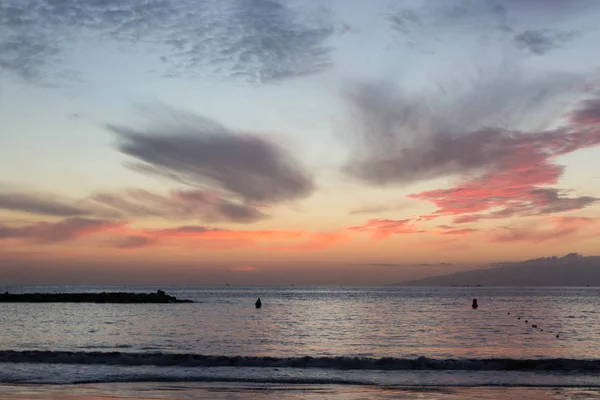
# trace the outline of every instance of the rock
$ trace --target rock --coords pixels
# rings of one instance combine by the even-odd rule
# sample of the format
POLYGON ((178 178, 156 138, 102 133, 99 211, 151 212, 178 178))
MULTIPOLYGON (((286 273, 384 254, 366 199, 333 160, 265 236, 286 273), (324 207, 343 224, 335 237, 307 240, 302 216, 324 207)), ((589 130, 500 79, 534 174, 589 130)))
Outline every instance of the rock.
POLYGON ((164 291, 149 294, 145 293, 108 292, 96 293, 43 293, 5 294, 0 296, 0 302, 17 302, 38 303, 61 302, 86 303, 120 303, 124 304, 143 303, 194 303, 190 300, 180 300, 173 296, 169 296, 164 291))

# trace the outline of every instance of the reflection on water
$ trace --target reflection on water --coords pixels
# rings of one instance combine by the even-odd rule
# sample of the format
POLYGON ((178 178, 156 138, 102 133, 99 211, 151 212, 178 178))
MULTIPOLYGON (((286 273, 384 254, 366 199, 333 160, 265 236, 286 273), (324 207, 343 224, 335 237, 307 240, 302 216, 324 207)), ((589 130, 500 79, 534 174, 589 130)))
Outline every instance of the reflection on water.
MULTIPOLYGON (((199 303, 170 305, 150 304, 5 304, 0 309, 1 334, 0 349, 24 350, 133 351, 187 352, 220 355, 314 356, 335 355, 378 357, 383 356, 449 358, 476 357, 545 358, 549 357, 600 358, 600 331, 594 328, 600 325, 600 296, 597 289, 451 288, 399 288, 393 287, 359 288, 321 287, 311 288, 235 287, 167 288, 167 292, 181 298, 191 298, 199 303), (263 300, 263 308, 258 310, 253 307, 257 296, 263 300), (471 309, 471 298, 478 298, 479 309, 471 309)), ((80 287, 31 288, 0 288, 11 291, 83 291, 80 287)), ((86 291, 134 290, 130 288, 85 287, 86 291)), ((152 291, 158 288, 136 287, 136 291, 152 291)))
POLYGON ((445 388, 427 387, 418 388, 321 385, 280 385, 216 384, 145 384, 81 385, 68 387, 44 386, 0 386, 0 400, 125 400, 186 400, 190 399, 243 400, 250 398, 257 400, 294 400, 298 399, 309 400, 323 399, 338 400, 389 400, 393 399, 416 400, 538 400, 587 400, 600 399, 600 391, 582 388, 507 388, 477 387, 463 388, 449 387, 445 388))

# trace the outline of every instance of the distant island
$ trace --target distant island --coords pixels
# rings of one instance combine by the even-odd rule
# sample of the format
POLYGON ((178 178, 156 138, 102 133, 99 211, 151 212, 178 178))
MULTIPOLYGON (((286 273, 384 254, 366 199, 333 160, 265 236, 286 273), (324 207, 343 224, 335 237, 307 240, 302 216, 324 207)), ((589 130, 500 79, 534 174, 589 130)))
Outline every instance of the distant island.
POLYGON ((6 292, 0 294, 0 302, 39 303, 117 303, 123 304, 146 303, 158 303, 162 304, 173 303, 194 303, 190 300, 180 300, 173 296, 167 295, 163 290, 159 290, 155 293, 139 293, 117 292, 87 293, 24 293, 14 294, 6 292))
POLYGON ((562 257, 550 257, 540 258, 519 262, 495 263, 485 268, 402 282, 394 284, 400 286, 577 286, 581 287, 588 286, 600 286, 600 256, 586 256, 572 253, 562 257))

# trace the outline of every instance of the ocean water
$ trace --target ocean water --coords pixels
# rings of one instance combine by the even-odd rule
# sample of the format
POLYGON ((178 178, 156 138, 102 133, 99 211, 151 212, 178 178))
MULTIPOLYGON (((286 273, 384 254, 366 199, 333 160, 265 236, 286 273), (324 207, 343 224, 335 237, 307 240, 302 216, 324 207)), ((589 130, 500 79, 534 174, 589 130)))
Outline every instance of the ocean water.
MULTIPOLYGON (((116 396, 152 387, 155 399, 159 393, 170 393, 171 398, 244 398, 244 394, 257 398, 407 398, 502 398, 512 391, 522 391, 515 398, 600 398, 600 290, 596 288, 500 288, 466 287, 414 288, 392 287, 76 287, 68 286, 4 287, 0 291, 14 292, 152 291, 162 289, 179 298, 195 300, 189 304, 140 304, 0 303, 0 391, 8 400, 27 392, 32 399, 41 393, 81 390, 84 394, 94 390, 116 396), (260 296, 264 308, 254 309, 254 301, 260 296), (472 298, 478 298, 479 309, 471 309, 472 298)), ((147 398, 148 392, 141 390, 136 398, 147 398)))

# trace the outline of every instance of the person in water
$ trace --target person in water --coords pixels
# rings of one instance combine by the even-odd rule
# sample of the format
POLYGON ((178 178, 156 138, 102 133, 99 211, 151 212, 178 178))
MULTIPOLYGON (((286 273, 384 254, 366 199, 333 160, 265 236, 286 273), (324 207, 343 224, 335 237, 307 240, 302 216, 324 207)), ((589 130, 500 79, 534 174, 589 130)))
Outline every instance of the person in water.
POLYGON ((258 308, 256 309, 261 308, 262 304, 261 300, 260 299, 259 297, 255 303, 255 307, 258 308))
POLYGON ((472 307, 473 309, 477 309, 478 307, 477 299, 473 299, 472 307))

